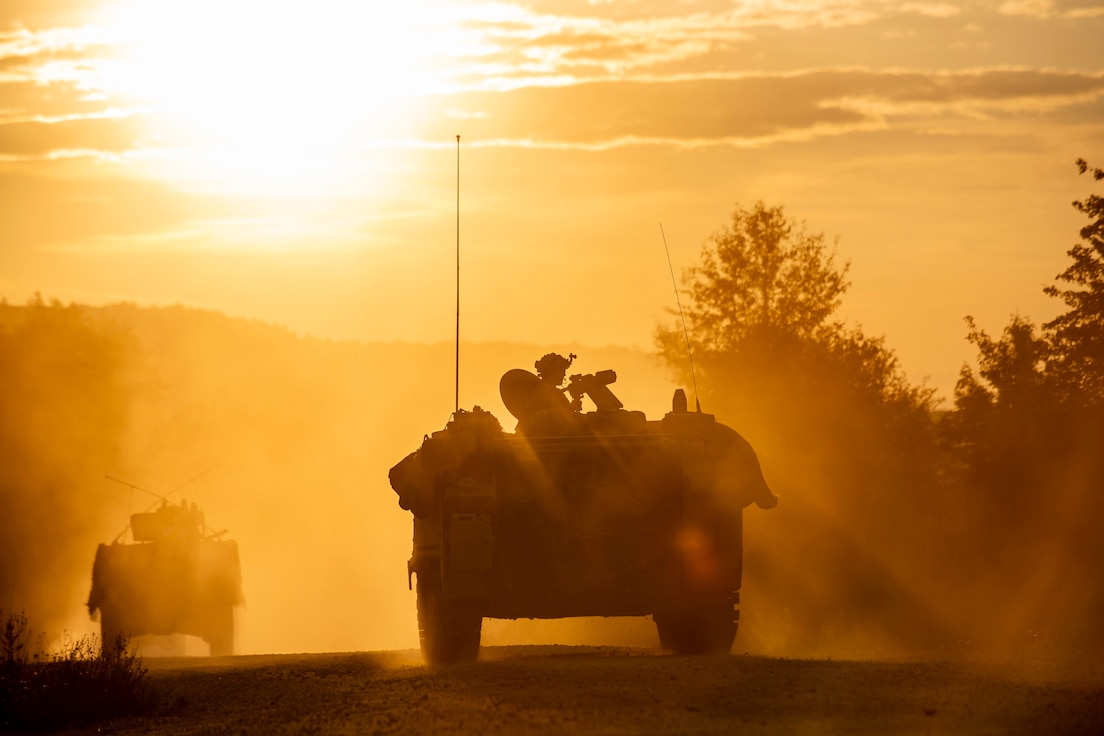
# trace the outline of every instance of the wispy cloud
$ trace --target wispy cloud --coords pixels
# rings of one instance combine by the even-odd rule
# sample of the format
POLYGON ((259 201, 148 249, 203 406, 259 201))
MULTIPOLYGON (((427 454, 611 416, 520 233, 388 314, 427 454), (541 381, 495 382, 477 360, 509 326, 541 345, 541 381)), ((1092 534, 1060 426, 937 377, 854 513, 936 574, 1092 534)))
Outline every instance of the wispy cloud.
POLYGON ((1104 6, 1094 0, 1005 0, 998 5, 999 12, 1006 15, 1029 17, 1039 19, 1061 18, 1070 19, 1083 19, 1104 17, 1104 6))
POLYGON ((496 141, 496 145, 610 147, 647 143, 685 146, 718 145, 759 146, 783 140, 797 140, 875 129, 908 128, 919 114, 928 120, 1029 111, 1040 113, 1104 98, 1104 75, 993 68, 965 73, 851 70, 820 70, 779 75, 749 75, 656 82, 599 82, 547 88, 530 87, 495 93, 469 93, 449 103, 473 116, 468 133, 473 140, 496 141))
POLYGON ((12 24, 32 29, 47 28, 62 26, 78 26, 96 19, 101 13, 101 3, 91 2, 87 0, 5 0, 0 16, 0 29, 12 24))
POLYGON ((33 158, 54 155, 64 151, 87 153, 122 153, 139 147, 143 134, 141 127, 133 116, 83 115, 51 122, 35 120, 0 123, 0 155, 23 158, 33 158))
MULTIPOLYGON (((323 64, 312 66, 299 49, 296 24, 279 27, 290 37, 265 38, 264 49, 279 51, 280 65, 272 70, 247 53, 246 38, 218 38, 224 62, 206 70, 175 66, 168 78, 144 79, 142 88, 132 88, 122 60, 127 41, 103 28, 84 26, 33 31, 16 27, 0 33, 0 155, 10 160, 94 152, 114 156, 145 148, 186 149, 196 144, 196 132, 179 121, 201 112, 206 132, 233 125, 237 137, 222 145, 270 146, 275 158, 301 140, 311 142, 338 140, 328 132, 343 120, 342 140, 354 146, 418 146, 439 138, 437 129, 462 118, 470 138, 500 145, 602 147, 633 145, 754 145, 908 125, 911 118, 972 117, 1030 111, 1041 113, 1101 99, 1101 59, 1090 60, 1082 72, 995 67, 952 71, 945 67, 885 70, 872 63, 853 68, 807 68, 773 72, 755 71, 738 51, 769 33, 860 26, 890 19, 922 18, 921 29, 977 27, 982 16, 1079 17, 1101 10, 1090 0, 925 1, 900 4, 882 0, 779 0, 598 3, 583 0, 531 0, 527 2, 452 3, 438 16, 423 21, 449 43, 427 49, 435 81, 387 104, 386 116, 348 101, 372 98, 366 83, 388 77, 387 70, 366 67, 355 54, 327 53, 323 64), (182 109, 163 109, 141 96, 144 90, 184 84, 182 109)), ((871 38, 911 39, 921 35, 905 22, 872 27, 871 38)), ((351 44, 358 36, 345 28, 332 37, 333 44, 351 44)), ((309 32, 326 34, 326 23, 314 23, 309 32)))
MULTIPOLYGON (((449 121, 464 120, 465 138, 474 144, 553 148, 603 149, 633 145, 672 145, 681 147, 709 145, 752 146, 883 129, 906 130, 940 120, 997 117, 1024 113, 1043 114, 1104 99, 1104 74, 1010 69, 991 69, 962 72, 887 71, 842 69, 639 81, 604 81, 433 96, 423 99, 416 120, 397 120, 390 132, 381 129, 373 145, 418 146, 439 136, 432 132, 449 121)), ((96 151, 117 155, 155 145, 185 146, 191 143, 166 131, 156 140, 149 135, 157 120, 155 116, 91 113, 52 121, 28 120, 0 124, 0 156, 46 157, 61 151, 96 151)))
POLYGON ((173 228, 125 233, 101 234, 95 236, 52 243, 43 249, 56 252, 135 253, 164 253, 172 251, 266 252, 310 250, 314 252, 341 250, 362 243, 362 222, 313 217, 298 213, 284 215, 198 219, 182 223, 173 228))

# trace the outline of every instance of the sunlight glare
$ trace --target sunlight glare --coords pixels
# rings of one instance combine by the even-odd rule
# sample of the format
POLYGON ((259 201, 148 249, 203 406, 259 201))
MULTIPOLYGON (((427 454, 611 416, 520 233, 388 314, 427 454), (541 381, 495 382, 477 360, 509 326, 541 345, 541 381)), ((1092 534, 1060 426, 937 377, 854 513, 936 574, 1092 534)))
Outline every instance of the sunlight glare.
POLYGON ((128 2, 118 8, 108 23, 127 54, 110 72, 111 86, 135 96, 166 121, 169 139, 157 144, 187 148, 200 166, 215 166, 222 175, 247 178, 260 186, 269 186, 283 178, 314 181, 339 173, 350 148, 365 145, 397 123, 402 100, 426 91, 432 82, 429 71, 438 40, 424 19, 432 15, 426 5, 360 3, 352 0, 319 0, 310 4, 253 0, 192 0, 188 2, 128 2))

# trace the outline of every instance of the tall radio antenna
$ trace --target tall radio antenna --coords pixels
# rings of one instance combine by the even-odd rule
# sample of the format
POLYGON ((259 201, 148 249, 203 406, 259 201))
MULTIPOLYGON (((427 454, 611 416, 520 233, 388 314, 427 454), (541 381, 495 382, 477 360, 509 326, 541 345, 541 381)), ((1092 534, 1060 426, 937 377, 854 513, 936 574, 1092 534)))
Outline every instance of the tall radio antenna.
POLYGON ((684 334, 691 371, 695 398, 695 406, 698 413, 702 412, 701 411, 698 389, 696 382, 696 372, 694 366, 691 347, 684 313, 682 308, 672 263, 662 223, 660 223, 661 233, 668 262, 671 276, 684 334))
POLYGON ((457 133, 456 138, 456 254, 456 324, 455 347, 455 380, 454 413, 459 411, 459 362, 460 340, 460 216, 460 137, 457 133))

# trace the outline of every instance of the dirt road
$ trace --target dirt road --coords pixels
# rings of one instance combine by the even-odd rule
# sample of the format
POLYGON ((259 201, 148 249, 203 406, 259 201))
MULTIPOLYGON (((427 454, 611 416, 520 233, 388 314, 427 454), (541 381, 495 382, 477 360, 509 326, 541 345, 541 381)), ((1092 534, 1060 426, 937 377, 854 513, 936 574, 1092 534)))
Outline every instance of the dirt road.
POLYGON ((242 656, 218 659, 194 658, 146 659, 159 701, 152 715, 107 723, 86 731, 113 734, 186 734, 293 733, 346 734, 784 734, 799 733, 1104 734, 1104 666, 1058 667, 1035 662, 1012 665, 778 659, 745 655, 707 658, 676 657, 638 648, 550 647, 485 647, 477 664, 437 670, 425 668, 417 652, 242 656))

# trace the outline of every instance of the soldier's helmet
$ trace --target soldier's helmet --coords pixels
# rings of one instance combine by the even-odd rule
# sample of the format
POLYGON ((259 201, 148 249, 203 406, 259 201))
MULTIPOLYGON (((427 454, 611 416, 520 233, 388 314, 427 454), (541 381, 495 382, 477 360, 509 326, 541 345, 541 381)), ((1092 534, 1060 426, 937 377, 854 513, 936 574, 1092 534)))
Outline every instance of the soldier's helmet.
POLYGON ((560 386, 563 382, 568 368, 576 357, 573 353, 567 358, 555 353, 548 353, 534 363, 538 377, 542 380, 547 381, 556 386, 560 386))

